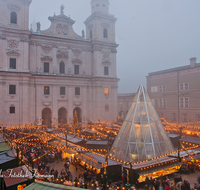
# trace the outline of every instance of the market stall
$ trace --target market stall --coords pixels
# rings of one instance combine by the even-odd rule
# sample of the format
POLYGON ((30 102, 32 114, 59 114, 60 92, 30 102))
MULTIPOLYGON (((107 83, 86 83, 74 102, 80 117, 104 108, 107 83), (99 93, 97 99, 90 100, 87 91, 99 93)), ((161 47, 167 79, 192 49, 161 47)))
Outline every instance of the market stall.
MULTIPOLYGON (((85 152, 85 153, 75 155, 75 158, 78 159, 79 162, 81 166, 85 169, 89 170, 93 170, 97 173, 95 174, 102 173, 103 175, 105 164, 105 156, 104 156, 89 152, 85 152)), ((109 159, 108 160, 107 172, 108 180, 115 181, 121 180, 121 173, 122 163, 109 159)))

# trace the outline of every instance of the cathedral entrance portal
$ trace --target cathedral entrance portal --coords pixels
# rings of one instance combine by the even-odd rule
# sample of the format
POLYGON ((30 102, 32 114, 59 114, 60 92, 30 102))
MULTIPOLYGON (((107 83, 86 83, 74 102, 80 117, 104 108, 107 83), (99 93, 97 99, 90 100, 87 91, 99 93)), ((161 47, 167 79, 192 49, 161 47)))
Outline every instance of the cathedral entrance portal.
POLYGON ((51 110, 48 108, 44 108, 42 112, 42 125, 47 125, 45 126, 51 127, 51 110))
POLYGON ((67 122, 67 112, 66 108, 63 108, 63 107, 59 109, 58 112, 58 122, 59 126, 61 124, 66 124, 67 122))
POLYGON ((78 122, 81 123, 82 121, 82 117, 81 108, 78 107, 74 108, 73 115, 74 118, 75 111, 76 111, 78 119, 78 122))

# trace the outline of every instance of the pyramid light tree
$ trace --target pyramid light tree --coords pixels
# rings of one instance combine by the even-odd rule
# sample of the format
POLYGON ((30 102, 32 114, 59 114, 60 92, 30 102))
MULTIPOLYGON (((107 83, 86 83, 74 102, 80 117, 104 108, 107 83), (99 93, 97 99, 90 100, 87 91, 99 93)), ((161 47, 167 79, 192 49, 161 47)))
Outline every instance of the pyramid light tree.
POLYGON ((114 142, 109 155, 114 158, 128 162, 138 162, 147 160, 168 154, 174 151, 174 148, 167 134, 157 113, 147 93, 141 84, 135 96, 132 104, 123 123, 121 128, 114 142))

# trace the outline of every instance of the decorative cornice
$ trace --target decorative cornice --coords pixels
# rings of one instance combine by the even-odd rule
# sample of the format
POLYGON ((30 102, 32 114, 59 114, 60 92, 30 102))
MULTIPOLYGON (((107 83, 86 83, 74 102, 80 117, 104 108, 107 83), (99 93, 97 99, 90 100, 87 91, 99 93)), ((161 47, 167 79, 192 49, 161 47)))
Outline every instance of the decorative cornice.
POLYGON ((78 64, 76 63, 80 64, 83 62, 79 59, 73 59, 72 62, 74 64, 78 64))
POLYGON ((42 56, 41 59, 41 61, 53 61, 53 58, 50 56, 42 56))
POLYGON ((8 4, 7 6, 10 11, 14 11, 19 12, 21 10, 20 6, 12 4, 8 4))
POLYGON ((112 63, 108 60, 106 60, 101 63, 105 65, 110 65, 112 63))
POLYGON ((19 56, 20 55, 17 51, 13 50, 9 51, 6 53, 6 54, 10 56, 19 56))

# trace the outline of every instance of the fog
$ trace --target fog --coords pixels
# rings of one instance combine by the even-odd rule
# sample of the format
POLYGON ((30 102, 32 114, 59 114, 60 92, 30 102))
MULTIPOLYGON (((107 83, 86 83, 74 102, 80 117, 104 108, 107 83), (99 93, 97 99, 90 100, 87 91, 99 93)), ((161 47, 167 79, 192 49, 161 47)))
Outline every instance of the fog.
MULTIPOLYGON (((194 56, 197 57, 197 62, 199 62, 200 54, 200 0, 109 0, 110 4, 109 13, 113 15, 118 19, 116 23, 116 43, 119 44, 117 56, 117 77, 120 79, 118 93, 131 93, 136 91, 141 83, 146 84, 146 76, 151 72, 172 68, 189 64, 189 58, 194 56)), ((60 14, 60 6, 63 4, 65 8, 64 10, 64 14, 71 17, 76 22, 73 26, 75 32, 81 35, 81 31, 85 28, 84 22, 91 13, 90 0, 33 0, 30 6, 30 24, 35 30, 36 26, 36 22, 40 21, 42 30, 47 29, 50 25, 49 16, 58 15, 60 14)))

